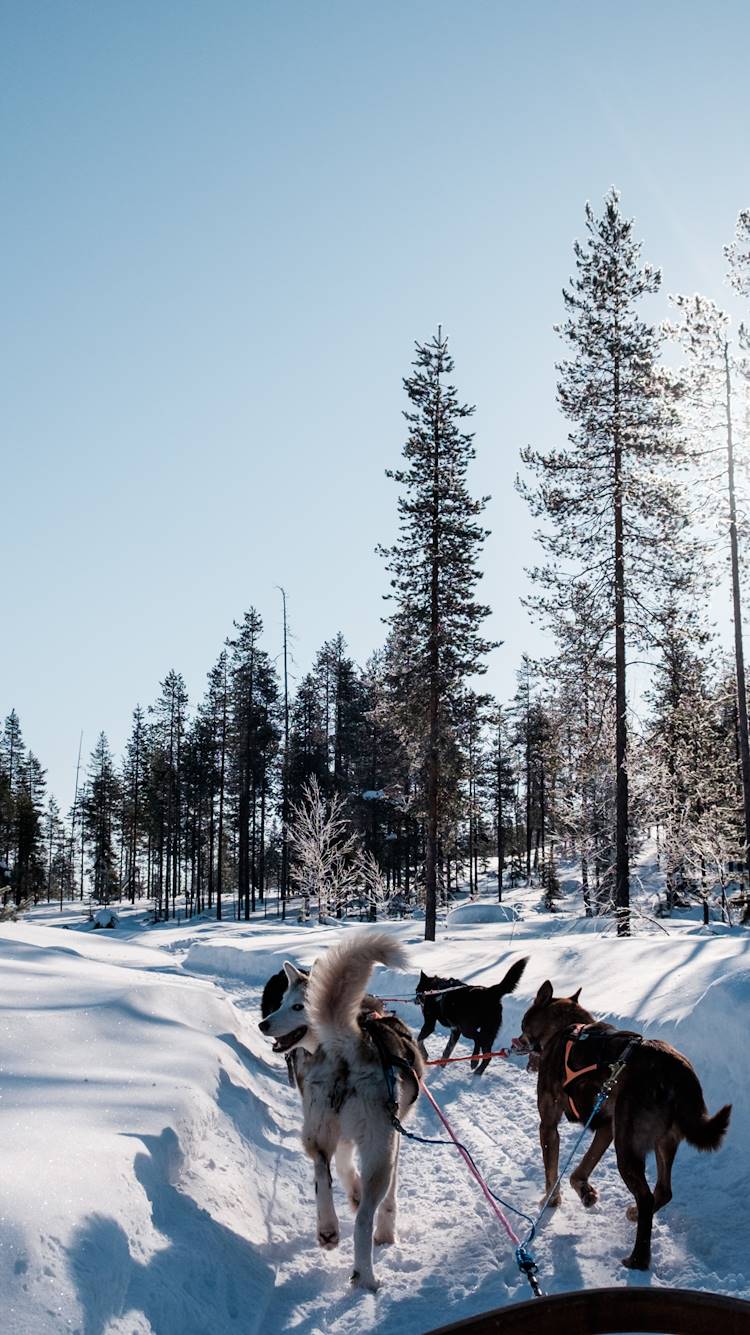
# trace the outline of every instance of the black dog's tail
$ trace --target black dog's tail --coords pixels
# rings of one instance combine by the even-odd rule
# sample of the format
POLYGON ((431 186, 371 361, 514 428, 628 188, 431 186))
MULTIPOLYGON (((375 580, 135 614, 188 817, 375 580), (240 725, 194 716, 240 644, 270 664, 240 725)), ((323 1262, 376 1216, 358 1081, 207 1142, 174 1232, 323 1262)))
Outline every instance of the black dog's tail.
POLYGON ((488 989, 500 996, 512 993, 516 988, 523 974, 528 962, 528 956, 514 963, 509 969, 501 982, 492 986, 488 989))

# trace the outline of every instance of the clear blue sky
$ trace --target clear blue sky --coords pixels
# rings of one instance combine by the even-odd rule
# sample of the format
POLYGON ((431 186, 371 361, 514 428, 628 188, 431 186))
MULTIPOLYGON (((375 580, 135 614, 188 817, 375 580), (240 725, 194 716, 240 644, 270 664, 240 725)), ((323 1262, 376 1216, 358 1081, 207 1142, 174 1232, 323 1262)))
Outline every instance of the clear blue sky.
POLYGON ((280 649, 279 583, 287 587, 299 675, 324 639, 341 629, 361 662, 381 640, 385 573, 373 547, 395 534, 395 487, 384 476, 404 442, 402 377, 408 370, 414 339, 428 337, 440 320, 450 336, 461 396, 477 404, 474 491, 492 493, 482 593, 494 608, 490 634, 506 642, 492 657, 489 686, 508 696, 521 654, 541 646, 519 602, 534 554, 531 522, 513 488, 520 445, 550 445, 565 433, 554 406, 555 323, 585 207, 617 184, 668 290, 702 290, 724 302, 722 247, 750 196, 748 163, 750 11, 742 2, 517 3, 432 0, 130 1, 126 4, 7 0, 0 10, 0 177, 3 195, 2 298, 2 434, 3 649, 0 658, 0 710, 14 707, 61 800, 70 801, 79 731, 88 755, 101 728, 120 751, 135 702, 150 703, 169 667, 183 671, 194 700, 231 624, 252 603, 263 613, 270 652, 280 649))

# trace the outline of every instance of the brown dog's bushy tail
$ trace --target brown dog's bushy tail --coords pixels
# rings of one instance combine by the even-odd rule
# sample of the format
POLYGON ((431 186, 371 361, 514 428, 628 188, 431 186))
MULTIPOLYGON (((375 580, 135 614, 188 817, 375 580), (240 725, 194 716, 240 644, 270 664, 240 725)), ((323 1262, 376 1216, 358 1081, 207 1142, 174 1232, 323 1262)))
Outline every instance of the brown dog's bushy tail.
POLYGON ((677 1109, 677 1118, 679 1126, 688 1142, 701 1151, 713 1151, 718 1149, 728 1128, 733 1105, 724 1105, 713 1117, 709 1116, 704 1104, 696 1115, 691 1116, 681 1109, 677 1109))
POLYGON ((406 955, 400 944, 385 932, 364 930, 351 933, 341 944, 330 947, 312 969, 306 995, 306 1010, 321 1043, 327 1050, 344 1052, 350 1049, 352 1042, 360 1044, 361 1036, 357 1019, 366 987, 375 963, 381 963, 389 967, 400 968, 406 965, 406 955))
POLYGON ((509 969, 500 983, 492 985, 490 990, 501 996, 512 993, 515 989, 523 974, 528 962, 528 956, 514 963, 509 969))

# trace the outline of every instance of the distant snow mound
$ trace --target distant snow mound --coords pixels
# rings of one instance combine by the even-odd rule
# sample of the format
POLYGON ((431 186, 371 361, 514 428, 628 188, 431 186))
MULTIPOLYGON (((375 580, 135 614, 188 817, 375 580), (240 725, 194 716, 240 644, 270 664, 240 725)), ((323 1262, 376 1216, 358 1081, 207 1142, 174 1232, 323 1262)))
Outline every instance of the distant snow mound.
POLYGON ((96 912, 93 919, 93 923, 94 929, 105 928, 114 928, 118 926, 119 922, 118 916, 111 908, 103 907, 96 912))
POLYGON ((275 952, 254 949, 247 939, 234 940, 225 939, 213 945, 210 941, 193 943, 183 963, 184 971, 205 974, 212 974, 241 979, 249 985, 261 986, 282 967, 283 960, 289 957, 289 951, 282 949, 275 952))
POLYGON ((465 924, 470 925, 499 922, 504 923, 513 922, 515 915, 513 910, 502 904, 483 901, 465 903, 450 911, 447 922, 449 926, 465 924))

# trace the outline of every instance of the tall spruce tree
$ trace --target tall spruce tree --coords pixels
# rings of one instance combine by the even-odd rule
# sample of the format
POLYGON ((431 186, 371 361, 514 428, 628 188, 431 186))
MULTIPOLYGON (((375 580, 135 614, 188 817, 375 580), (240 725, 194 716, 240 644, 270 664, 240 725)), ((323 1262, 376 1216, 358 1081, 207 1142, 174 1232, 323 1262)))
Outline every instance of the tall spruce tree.
MULTIPOLYGON (((701 520, 714 519, 721 557, 727 557, 730 577, 734 649, 737 733, 744 827, 743 847, 748 875, 750 879, 750 742, 742 619, 741 572, 736 474, 734 408, 737 375, 747 377, 748 361, 731 345, 729 316, 702 295, 672 297, 681 321, 667 326, 668 331, 684 349, 688 357, 682 372, 685 387, 684 412, 701 492, 701 520)), ((734 265, 738 262, 733 251, 729 253, 734 265)))
MULTIPOLYGON (((742 647, 736 498, 734 492, 735 463, 729 373, 727 368, 727 395, 730 402, 727 411, 727 447, 730 514, 730 541, 732 549, 732 576, 735 640, 735 656, 741 753, 740 758, 743 774, 743 789, 748 868, 750 872, 750 748, 747 738, 747 697, 740 683, 744 676, 744 652, 742 647), (744 713, 744 740, 742 717, 744 713)), ((738 216, 734 241, 724 249, 729 264, 729 281, 736 291, 750 300, 750 210, 742 210, 738 216)), ((750 379, 750 330, 742 323, 739 329, 739 342, 744 354, 742 369, 746 392, 750 379)), ((750 921, 750 900, 749 896, 744 921, 750 921)))
POLYGON ((659 584, 661 562, 668 559, 670 538, 682 525, 678 490, 668 471, 682 454, 673 405, 674 385, 658 368, 661 335, 638 312, 639 302, 660 287, 660 272, 640 262, 640 245, 633 237, 633 223, 621 215, 618 192, 611 190, 599 218, 586 206, 587 241, 575 244, 576 275, 563 295, 567 317, 559 331, 571 353, 559 368, 558 402, 572 426, 568 447, 544 454, 527 448, 521 457, 538 478, 537 488, 520 483, 535 515, 551 522, 552 530, 538 533, 549 562, 531 574, 543 591, 536 604, 544 611, 559 602, 561 586, 586 578, 598 613, 604 611, 614 646, 615 710, 615 905, 620 935, 629 933, 630 838, 628 770, 627 645, 648 637, 651 626, 649 591, 659 584))
POLYGON ((410 431, 403 452, 406 467, 387 472, 402 489, 398 502, 400 536, 396 544, 382 551, 386 558, 395 608, 389 620, 402 651, 391 659, 399 693, 407 703, 413 729, 421 741, 425 807, 425 939, 434 940, 436 927, 441 791, 441 764, 452 722, 467 677, 487 670, 483 658, 493 646, 479 631, 490 609, 473 598, 480 575, 477 564, 487 532, 477 521, 488 498, 472 499, 467 486, 468 467, 475 453, 472 436, 463 426, 474 410, 459 401, 455 387, 447 380, 455 367, 441 329, 426 344, 417 344, 413 373, 403 381, 412 407, 404 414, 410 431))
POLYGON ((33 895, 35 903, 45 883, 44 814, 45 772, 35 755, 30 751, 19 768, 15 799, 16 833, 16 853, 14 875, 17 903, 33 895))
POLYGON ((101 732, 89 762, 88 779, 82 802, 83 833, 91 851, 94 896, 102 903, 107 903, 117 890, 118 883, 115 844, 119 811, 120 785, 106 736, 101 732))
POLYGON ((274 667, 259 642, 263 627, 261 617, 252 607, 236 625, 237 635, 228 645, 232 650, 231 668, 232 764, 234 781, 237 792, 238 846, 238 891, 246 919, 255 909, 258 889, 263 894, 266 814, 269 785, 269 768, 279 737, 276 719, 278 688, 274 667))
POLYGON ((5 863, 9 868, 16 845, 16 803, 19 778, 26 754, 19 717, 13 708, 6 718, 0 743, 0 849, 3 854, 5 863))
POLYGON ((149 758, 148 745, 149 734, 143 710, 139 704, 134 710, 131 735, 126 745, 125 758, 122 769, 122 799, 121 828, 124 856, 123 890, 127 892, 132 903, 141 891, 139 859, 145 826, 146 810, 144 795, 149 758))

